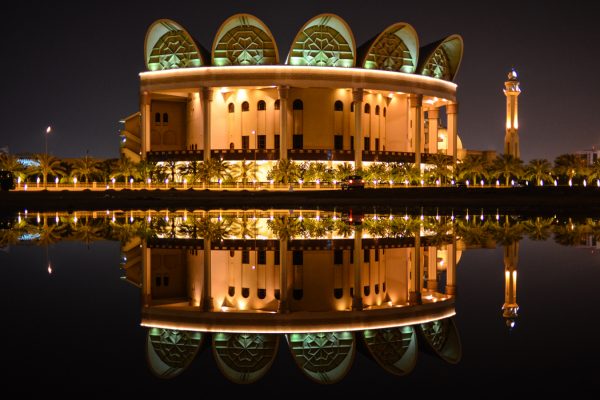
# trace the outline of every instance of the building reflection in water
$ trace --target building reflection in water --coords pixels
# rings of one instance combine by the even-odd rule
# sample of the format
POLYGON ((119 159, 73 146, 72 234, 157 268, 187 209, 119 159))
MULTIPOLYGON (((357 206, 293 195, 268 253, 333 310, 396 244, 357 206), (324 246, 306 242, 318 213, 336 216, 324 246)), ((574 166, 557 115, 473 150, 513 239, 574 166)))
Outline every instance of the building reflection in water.
POLYGON ((211 347, 222 373, 234 382, 254 382, 266 373, 281 342, 285 341, 294 359, 308 377, 321 382, 337 382, 352 364, 357 349, 366 353, 391 374, 404 375, 414 368, 418 348, 433 352, 448 362, 455 363, 460 359, 460 340, 453 320, 456 289, 456 267, 465 249, 504 247, 504 293, 502 314, 509 329, 514 328, 519 308, 517 301, 517 273, 519 242, 525 235, 531 240, 547 240, 552 237, 557 244, 597 249, 600 227, 598 220, 548 217, 527 218, 493 215, 410 216, 406 215, 306 210, 260 210, 165 211, 32 212, 0 217, 0 248, 9 249, 11 245, 34 243, 47 249, 61 240, 76 240, 88 244, 96 240, 119 240, 122 245, 125 279, 139 287, 143 296, 142 324, 148 328, 148 362, 156 375, 169 379, 184 371, 203 347, 211 347))
POLYGON ((314 211, 291 214, 287 211, 218 213, 207 217, 178 213, 160 216, 166 229, 147 237, 134 237, 123 245, 125 278, 140 287, 142 292, 142 325, 148 327, 147 351, 150 368, 158 376, 171 379, 186 369, 204 343, 209 344, 219 369, 229 380, 239 383, 254 383, 267 373, 277 353, 281 341, 285 341, 293 359, 306 377, 320 383, 338 383, 351 368, 357 351, 362 350, 387 371, 396 375, 405 375, 415 368, 419 345, 450 363, 459 362, 461 355, 460 339, 453 320, 456 266, 460 255, 450 219, 437 217, 436 231, 421 218, 368 215, 352 218, 347 215, 314 211))

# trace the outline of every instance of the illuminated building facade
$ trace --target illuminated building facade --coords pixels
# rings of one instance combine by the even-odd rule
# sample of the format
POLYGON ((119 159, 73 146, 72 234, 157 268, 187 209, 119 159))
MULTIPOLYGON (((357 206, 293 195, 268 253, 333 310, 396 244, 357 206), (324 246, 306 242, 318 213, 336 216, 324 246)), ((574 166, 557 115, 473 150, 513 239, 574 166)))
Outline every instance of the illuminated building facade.
POLYGON ((243 161, 257 161, 259 180, 264 181, 267 170, 278 160, 326 162, 331 167, 346 162, 359 169, 377 161, 425 163, 429 154, 442 153, 456 160, 462 145, 457 135, 458 104, 456 97, 457 85, 453 83, 462 58, 463 44, 460 35, 453 35, 421 48, 418 37, 411 25, 402 22, 391 25, 365 44, 358 47, 351 30, 344 20, 334 14, 321 14, 309 20, 298 32, 285 59, 280 59, 277 43, 267 26, 257 18, 248 14, 237 14, 224 21, 214 38, 210 52, 203 49, 182 26, 171 20, 157 20, 147 30, 144 50, 147 71, 140 74, 140 111, 124 119, 122 154, 136 161, 143 159, 160 162, 172 161, 185 162, 218 158, 233 164, 243 161), (447 121, 447 128, 440 126, 443 120, 447 121))

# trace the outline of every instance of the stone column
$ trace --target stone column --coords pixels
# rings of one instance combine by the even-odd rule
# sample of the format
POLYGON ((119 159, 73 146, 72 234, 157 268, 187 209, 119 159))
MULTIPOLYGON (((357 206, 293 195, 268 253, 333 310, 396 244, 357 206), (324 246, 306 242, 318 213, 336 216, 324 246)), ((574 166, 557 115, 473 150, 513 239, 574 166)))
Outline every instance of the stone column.
POLYGON ((415 154, 415 166, 420 168, 421 160, 421 138, 422 132, 421 128, 422 102, 422 95, 418 94, 411 94, 408 96, 409 106, 409 127, 413 141, 413 147, 415 154))
MULTIPOLYGON (((353 252, 355 253, 353 257, 354 261, 353 269, 354 267, 354 290, 352 302, 352 310, 362 310, 363 306, 362 291, 361 275, 362 253, 362 229, 358 226, 355 231, 354 244, 353 252)), ((356 111, 356 105, 355 107, 355 113, 356 111)))
POLYGON ((415 234, 415 240, 414 255, 411 266, 410 270, 409 293, 409 304, 421 304, 421 276, 420 235, 420 228, 415 234))
POLYGON ((453 232, 452 244, 448 246, 448 262, 446 274, 446 294, 451 295, 456 295, 456 259, 457 255, 456 250, 457 245, 455 233, 453 232))
POLYGON ((433 108, 428 110, 428 114, 427 116, 428 120, 429 138, 429 153, 435 154, 438 153, 438 137, 439 115, 439 108, 433 108))
POLYGON ((362 119, 363 96, 364 92, 362 88, 357 88, 352 91, 354 106, 355 125, 354 138, 354 153, 355 169, 362 169, 362 156, 364 143, 363 142, 362 119))
POLYGON ((287 118, 288 108, 289 86, 279 86, 278 89, 280 104, 280 115, 279 122, 280 147, 279 151, 280 153, 279 160, 286 160, 288 156, 288 133, 287 118))
POLYGON ((446 106, 447 118, 447 126, 448 144, 448 155, 452 155, 453 161, 453 166, 456 166, 457 158, 457 131, 458 103, 454 102, 455 103, 450 103, 446 106))
POLYGON ((140 134, 141 138, 141 158, 146 160, 147 153, 151 148, 151 105, 151 97, 149 92, 144 91, 146 92, 142 92, 140 100, 141 120, 141 130, 140 134))
POLYGON ((213 98, 213 89, 208 87, 202 87, 200 91, 201 100, 203 115, 203 157, 204 161, 208 161, 211 157, 211 105, 213 98))
POLYGON ((203 311, 213 311, 213 303, 211 283, 211 239, 204 239, 203 258, 204 258, 203 267, 204 276, 203 277, 203 311))

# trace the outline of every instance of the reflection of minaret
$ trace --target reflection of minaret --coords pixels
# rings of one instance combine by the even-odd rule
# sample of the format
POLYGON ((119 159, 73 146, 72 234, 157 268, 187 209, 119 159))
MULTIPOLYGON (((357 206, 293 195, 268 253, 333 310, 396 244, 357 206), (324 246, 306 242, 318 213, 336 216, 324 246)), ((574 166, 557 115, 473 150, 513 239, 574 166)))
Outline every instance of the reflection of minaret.
POLYGON ((519 307, 517 303, 517 275, 518 255, 519 243, 516 241, 504 247, 504 260, 505 282, 505 301, 503 307, 503 316, 506 320, 506 323, 509 328, 513 328, 515 324, 519 307))
POLYGON ((506 97, 507 110, 506 117, 506 129, 504 151, 504 155, 511 155, 516 158, 520 158, 520 153, 518 129, 518 97, 521 92, 517 78, 517 73, 513 68, 508 75, 508 79, 505 83, 504 93, 506 97))

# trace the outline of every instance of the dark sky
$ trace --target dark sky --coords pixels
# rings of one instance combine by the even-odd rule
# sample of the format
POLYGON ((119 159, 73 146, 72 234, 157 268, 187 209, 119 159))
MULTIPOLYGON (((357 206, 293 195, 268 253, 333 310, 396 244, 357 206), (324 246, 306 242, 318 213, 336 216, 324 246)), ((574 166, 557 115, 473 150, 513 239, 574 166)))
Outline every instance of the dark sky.
POLYGON ((262 19, 272 30, 284 60, 296 32, 308 19, 321 12, 333 12, 345 19, 353 30, 358 46, 392 23, 406 21, 415 27, 422 45, 454 33, 462 34, 465 44, 465 53, 457 78, 460 106, 459 131, 466 148, 502 150, 504 134, 505 99, 501 89, 510 66, 515 66, 520 74, 522 93, 520 97, 520 138, 522 159, 543 158, 553 160, 557 155, 600 144, 600 130, 597 125, 600 102, 600 53, 597 49, 600 38, 600 30, 595 25, 600 14, 600 4, 574 0, 564 3, 507 1, 485 2, 439 1, 388 1, 374 0, 352 1, 212 1, 88 1, 79 3, 21 1, 3 5, 2 34, 4 49, 2 90, 0 114, 4 122, 0 134, 0 147, 9 145, 11 152, 42 152, 44 147, 44 130, 49 123, 55 128, 49 139, 50 152, 60 157, 80 157, 88 150, 91 156, 116 157, 118 153, 118 120, 138 110, 139 72, 144 69, 143 46, 146 28, 157 18, 170 18, 182 24, 205 48, 210 48, 213 37, 221 23, 233 13, 248 12, 262 19))

